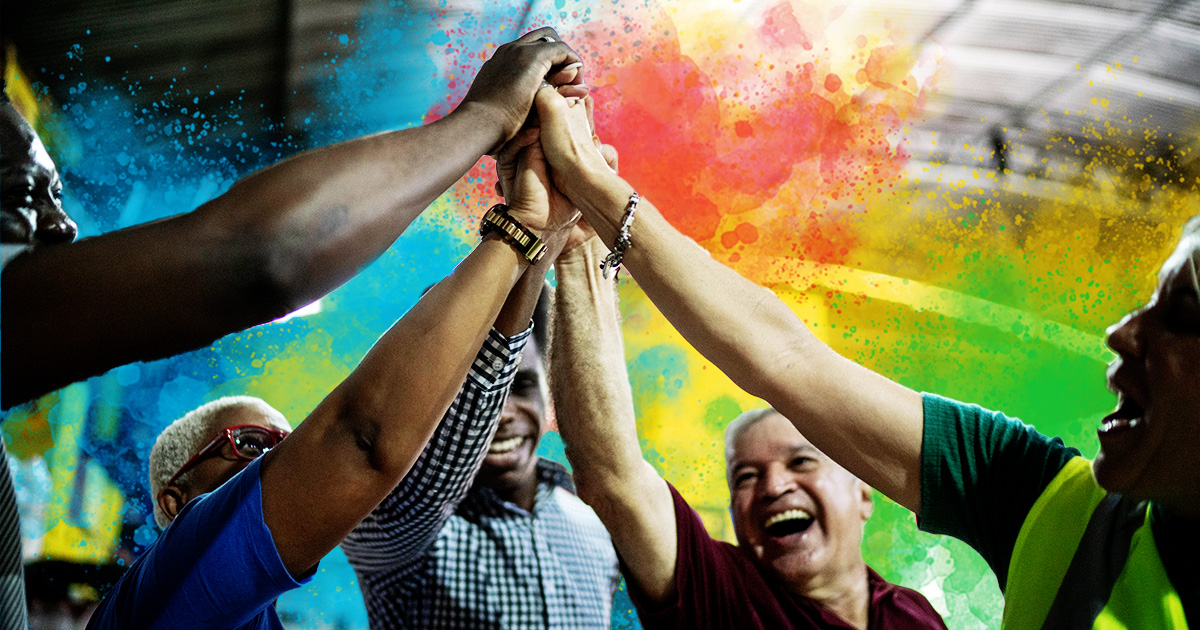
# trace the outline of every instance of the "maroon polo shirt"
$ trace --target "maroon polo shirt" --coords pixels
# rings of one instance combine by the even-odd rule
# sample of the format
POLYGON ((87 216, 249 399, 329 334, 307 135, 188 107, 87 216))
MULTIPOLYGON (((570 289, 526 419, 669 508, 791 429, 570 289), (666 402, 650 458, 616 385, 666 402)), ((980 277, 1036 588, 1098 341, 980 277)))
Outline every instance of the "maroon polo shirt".
MULTIPOLYGON (((754 562, 738 547, 709 537, 700 518, 672 486, 668 483, 673 498, 678 535, 674 598, 663 605, 651 605, 633 584, 629 584, 629 591, 643 626, 648 630, 660 628, 761 629, 781 630, 798 629, 854 629, 851 625, 813 600, 789 592, 774 580, 763 574, 754 562)), ((868 567, 868 578, 870 593, 869 630, 887 630, 946 629, 945 624, 923 595, 914 590, 888 583, 868 567)))

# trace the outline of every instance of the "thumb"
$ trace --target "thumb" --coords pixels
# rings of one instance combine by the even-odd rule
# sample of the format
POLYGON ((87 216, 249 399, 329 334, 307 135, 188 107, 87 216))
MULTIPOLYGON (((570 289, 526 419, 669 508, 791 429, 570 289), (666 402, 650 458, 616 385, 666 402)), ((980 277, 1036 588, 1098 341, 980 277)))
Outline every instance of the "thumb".
POLYGON ((565 97, 552 87, 545 85, 535 94, 535 106, 544 127, 547 123, 559 126, 565 126, 568 105, 565 97))

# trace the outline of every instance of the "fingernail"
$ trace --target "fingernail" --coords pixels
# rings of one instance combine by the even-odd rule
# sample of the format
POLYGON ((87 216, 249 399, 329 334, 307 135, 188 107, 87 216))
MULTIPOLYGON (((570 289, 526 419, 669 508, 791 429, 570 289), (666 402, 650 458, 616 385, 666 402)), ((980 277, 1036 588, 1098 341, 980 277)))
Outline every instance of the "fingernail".
POLYGON ((569 64, 565 66, 561 69, 566 70, 582 67, 583 66, 582 62, 574 62, 576 63, 569 64))

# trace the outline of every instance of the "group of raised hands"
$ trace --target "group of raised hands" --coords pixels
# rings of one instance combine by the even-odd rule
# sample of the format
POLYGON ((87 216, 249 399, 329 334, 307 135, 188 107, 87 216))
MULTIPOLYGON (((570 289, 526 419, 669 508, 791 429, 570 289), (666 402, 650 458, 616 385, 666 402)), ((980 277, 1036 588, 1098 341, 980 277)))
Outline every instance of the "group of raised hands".
MULTIPOLYGON (((509 215, 542 237, 549 257, 571 250, 596 235, 581 210, 590 206, 582 201, 587 189, 580 185, 589 174, 617 171, 617 152, 612 146, 602 143, 595 126, 594 101, 583 81, 582 63, 575 61, 553 70, 537 91, 530 109, 519 131, 493 154, 496 161, 497 179, 494 192, 505 199, 509 215)), ((559 43, 553 30, 548 28, 532 32, 507 46, 520 46, 530 42, 540 44, 559 43)), ((503 45, 495 57, 500 57, 503 45)))

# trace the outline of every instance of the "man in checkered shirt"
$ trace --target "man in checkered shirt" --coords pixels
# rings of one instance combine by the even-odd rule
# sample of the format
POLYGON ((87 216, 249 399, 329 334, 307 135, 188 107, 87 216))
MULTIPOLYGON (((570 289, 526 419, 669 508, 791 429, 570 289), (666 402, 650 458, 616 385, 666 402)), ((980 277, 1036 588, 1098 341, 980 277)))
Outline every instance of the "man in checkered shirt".
POLYGON ((530 330, 506 339, 494 332, 471 369, 461 391, 411 471, 398 486, 341 544, 359 579, 372 629, 511 628, 609 628, 612 597, 619 580, 616 556, 607 531, 594 512, 575 496, 572 480, 560 464, 535 456, 536 447, 547 428, 548 390, 545 373, 548 292, 544 289, 530 330))

